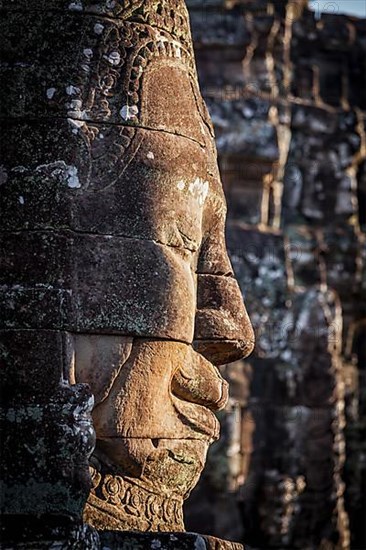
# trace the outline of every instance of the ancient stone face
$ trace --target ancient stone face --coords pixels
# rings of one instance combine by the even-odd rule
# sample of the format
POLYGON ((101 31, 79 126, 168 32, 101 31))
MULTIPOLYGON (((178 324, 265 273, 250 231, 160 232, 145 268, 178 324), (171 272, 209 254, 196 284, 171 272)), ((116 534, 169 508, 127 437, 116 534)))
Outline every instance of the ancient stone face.
POLYGON ((252 329, 226 251, 224 232, 226 208, 217 165, 211 124, 198 87, 186 8, 183 0, 47 2, 47 8, 32 0, 25 7, 18 1, 0 7, 6 11, 10 25, 3 29, 5 55, 3 67, 5 79, 3 165, 1 174, 5 265, 2 277, 2 325, 6 330, 66 331, 74 344, 64 366, 70 381, 89 383, 96 399, 93 417, 98 439, 93 465, 94 487, 86 512, 87 521, 102 529, 183 530, 181 504, 197 481, 204 464, 208 446, 218 435, 217 421, 211 411, 219 409, 226 403, 227 388, 215 366, 246 356, 254 346, 252 329))
POLYGON ((104 528, 106 520, 95 510, 102 508, 108 516, 108 527, 118 529, 120 524, 139 530, 182 530, 181 508, 183 499, 195 484, 204 465, 209 442, 218 437, 218 423, 211 410, 220 409, 227 401, 227 386, 211 363, 186 344, 176 342, 126 338, 113 336, 100 337, 80 335, 76 339, 76 373, 79 380, 88 381, 98 397, 94 411, 94 422, 98 437, 94 476, 95 488, 86 511, 86 519, 97 527, 104 528), (96 377, 96 373, 101 371, 100 365, 106 366, 103 376, 110 378, 102 381, 96 377), (105 395, 100 395, 100 389, 105 389, 105 395))

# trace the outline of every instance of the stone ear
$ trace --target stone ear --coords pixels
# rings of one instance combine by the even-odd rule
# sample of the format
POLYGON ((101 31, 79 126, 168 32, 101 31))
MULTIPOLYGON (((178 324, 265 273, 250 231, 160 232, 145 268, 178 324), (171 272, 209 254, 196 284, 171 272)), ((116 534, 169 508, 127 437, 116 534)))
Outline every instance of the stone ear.
POLYGON ((104 401, 108 396, 114 382, 132 352, 133 338, 129 337, 122 338, 118 336, 108 335, 101 337, 100 335, 74 334, 73 339, 74 347, 75 379, 77 383, 87 383, 90 387, 95 399, 95 406, 104 401))

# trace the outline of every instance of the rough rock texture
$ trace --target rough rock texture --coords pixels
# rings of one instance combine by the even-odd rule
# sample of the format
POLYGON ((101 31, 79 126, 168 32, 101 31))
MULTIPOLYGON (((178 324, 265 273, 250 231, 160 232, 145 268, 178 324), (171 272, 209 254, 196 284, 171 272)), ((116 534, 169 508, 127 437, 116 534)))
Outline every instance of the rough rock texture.
MULTIPOLYGON (((24 386, 39 388, 46 405, 41 418, 18 424, 31 440, 53 433, 45 418, 52 414, 57 429, 59 396, 54 404, 47 384, 59 379, 60 360, 66 381, 89 384, 95 397, 93 416, 97 440, 92 462, 93 488, 85 510, 85 519, 100 530, 183 531, 182 503, 196 483, 204 465, 209 444, 218 437, 218 423, 212 412, 225 406, 228 386, 215 366, 245 357, 253 349, 253 332, 226 250, 224 230, 226 206, 218 169, 211 122, 198 87, 186 6, 183 0, 103 0, 30 2, 0 0, 1 72, 1 190, 1 329, 15 338, 20 347, 7 353, 10 368, 15 368, 15 358, 22 367, 15 378, 5 378, 14 394, 24 386)), ((26 479, 27 457, 16 466, 26 479)), ((37 491, 28 512, 38 513, 37 491)), ((20 506, 20 500, 9 496, 6 506, 20 506)), ((37 458, 39 450, 33 443, 29 452, 37 458)), ((16 443, 9 434, 9 454, 16 443)), ((60 506, 56 498, 52 504, 56 511, 60 506)), ((54 470, 60 468, 55 457, 54 470)))
POLYGON ((223 376, 240 381, 240 394, 232 393, 226 412, 220 414, 225 438, 212 447, 206 472, 186 508, 189 528, 197 528, 199 509, 208 533, 227 538, 240 537, 255 548, 365 548, 365 513, 365 375, 365 183, 365 78, 366 60, 364 20, 324 12, 320 20, 306 6, 306 1, 239 0, 206 2, 191 0, 189 4, 201 88, 213 120, 230 222, 227 233, 230 256, 256 332, 256 349, 248 363, 235 363, 223 376))
POLYGON ((39 518, 29 515, 27 516, 16 516, 2 528, 1 550, 101 550, 100 538, 98 532, 93 528, 85 524, 71 524, 66 522, 62 522, 57 518, 51 516, 39 518))
POLYGON ((102 544, 102 548, 108 547, 114 550, 128 550, 138 548, 142 550, 154 550, 158 549, 165 550, 190 550, 194 548, 196 550, 245 550, 241 544, 220 540, 214 537, 203 536, 192 533, 172 533, 168 534, 152 533, 121 533, 106 531, 100 534, 100 539, 102 544))
POLYGON ((141 533, 137 532, 105 531, 97 532, 89 526, 85 525, 73 529, 57 526, 52 526, 52 520, 47 520, 47 526, 42 525, 33 518, 31 523, 26 524, 20 535, 15 526, 10 524, 6 534, 11 537, 1 545, 2 550, 60 550, 158 550, 193 550, 245 550, 241 544, 221 540, 214 537, 204 536, 191 533, 141 533))
POLYGON ((1 445, 1 511, 2 517, 0 537, 3 543, 12 546, 18 536, 24 544, 32 543, 47 536, 55 545, 59 537, 79 540, 88 548, 92 548, 87 541, 94 540, 95 531, 81 526, 83 510, 91 488, 91 479, 88 460, 95 446, 95 434, 91 417, 93 398, 88 387, 82 384, 69 385, 64 367, 68 349, 68 342, 65 334, 49 331, 1 330, 0 360, 2 375, 2 401, 0 411, 1 445))

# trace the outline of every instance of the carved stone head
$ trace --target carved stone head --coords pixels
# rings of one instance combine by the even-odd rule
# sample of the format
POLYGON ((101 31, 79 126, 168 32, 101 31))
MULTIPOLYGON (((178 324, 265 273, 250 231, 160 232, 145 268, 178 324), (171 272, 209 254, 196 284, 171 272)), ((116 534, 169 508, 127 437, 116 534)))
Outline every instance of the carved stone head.
MULTIPOLYGON (((12 205, 12 215, 2 221, 8 231, 24 231, 24 238, 12 259, 13 273, 30 254, 30 247, 39 256, 21 275, 35 291, 24 299, 35 315, 18 317, 16 327, 69 332, 73 346, 64 363, 70 380, 89 383, 95 396, 94 422, 98 439, 93 465, 94 485, 85 517, 100 529, 183 530, 181 504, 199 478, 209 444, 218 436, 218 425, 212 411, 224 407, 228 389, 215 366, 242 358, 252 351, 254 336, 226 251, 224 234, 226 206, 217 165, 212 125, 199 91, 186 7, 183 0, 95 0, 68 2, 52 0, 36 21, 37 1, 31 0, 26 13, 14 10, 12 17, 21 17, 25 29, 30 20, 41 28, 42 39, 24 45, 24 58, 32 58, 34 82, 25 97, 32 96, 21 115, 10 120, 4 158, 12 159, 6 169, 11 175, 4 186, 6 202, 12 205)), ((17 79, 26 87, 26 66, 19 68, 17 79)), ((17 288, 12 289, 13 300, 20 299, 17 288)))

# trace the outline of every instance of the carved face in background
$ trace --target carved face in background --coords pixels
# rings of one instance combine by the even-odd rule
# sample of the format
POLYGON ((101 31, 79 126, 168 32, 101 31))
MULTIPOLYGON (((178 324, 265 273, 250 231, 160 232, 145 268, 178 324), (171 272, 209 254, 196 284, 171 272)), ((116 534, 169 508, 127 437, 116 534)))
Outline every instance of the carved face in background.
POLYGON ((100 528, 174 530, 182 529, 181 505, 201 473, 209 443, 218 436, 217 422, 211 411, 226 405, 227 387, 214 366, 247 356, 253 345, 253 333, 226 252, 224 232, 226 207, 218 171, 212 129, 198 88, 185 5, 183 1, 107 2, 84 2, 83 9, 60 8, 64 38, 60 37, 52 12, 42 20, 43 32, 60 41, 52 60, 44 63, 35 43, 39 80, 47 87, 30 107, 39 118, 35 123, 11 122, 9 149, 16 146, 19 135, 23 144, 30 133, 37 133, 44 145, 30 156, 25 145, 19 154, 26 172, 13 171, 18 181, 6 201, 21 190, 26 204, 15 223, 34 230, 25 241, 17 261, 23 261, 29 245, 44 253, 35 286, 43 280, 50 257, 55 258, 51 279, 59 292, 51 297, 57 303, 48 316, 36 317, 36 327, 70 332, 72 344, 66 359, 70 379, 89 383, 96 399, 94 421, 98 440, 95 457, 94 488, 86 514, 87 520, 100 528), (27 211, 27 205, 43 196, 40 208, 27 211), (26 174, 32 173, 31 185, 26 174))

